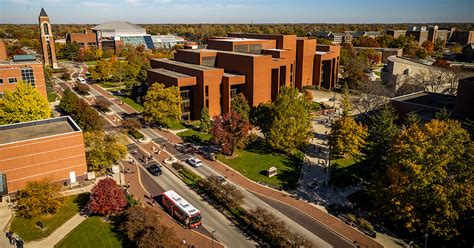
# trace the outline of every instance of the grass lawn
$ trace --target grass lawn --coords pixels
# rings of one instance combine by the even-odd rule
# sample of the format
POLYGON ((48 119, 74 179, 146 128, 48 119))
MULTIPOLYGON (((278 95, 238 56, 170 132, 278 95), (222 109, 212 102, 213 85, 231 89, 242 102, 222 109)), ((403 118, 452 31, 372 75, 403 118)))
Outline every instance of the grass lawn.
POLYGON ((139 112, 142 112, 144 108, 143 106, 137 103, 130 98, 123 96, 118 96, 121 100, 139 112))
POLYGON ((187 142, 196 143, 194 144, 203 145, 208 144, 211 139, 211 135, 210 134, 199 132, 192 129, 177 133, 177 135, 187 142))
POLYGON ((379 71, 374 71, 375 75, 376 75, 380 77, 381 76, 381 72, 379 71))
POLYGON ((58 96, 57 95, 55 92, 50 92, 52 93, 47 93, 47 97, 49 102, 55 102, 58 96))
POLYGON ((98 61, 86 61, 84 62, 87 66, 91 66, 91 65, 95 66, 97 62, 98 61))
POLYGON ((258 182, 263 182, 274 187, 282 187, 286 189, 291 189, 295 188, 298 181, 301 163, 302 162, 298 159, 281 154, 275 153, 265 146, 262 141, 257 141, 248 146, 245 150, 235 150, 233 157, 227 157, 221 154, 217 154, 217 158, 224 163, 230 166, 241 173, 248 178, 258 182), (270 178, 265 175, 265 171, 272 167, 272 166, 277 168, 278 174, 270 178))
POLYGON ((115 226, 104 221, 101 217, 95 216, 91 216, 85 220, 58 243, 53 247, 58 248, 93 248, 97 247, 104 248, 117 248, 122 247, 122 238, 123 240, 122 234, 115 231, 115 226))
POLYGON ((331 183, 338 187, 342 188, 358 182, 363 178, 367 177, 367 172, 364 171, 363 161, 357 161, 350 157, 348 158, 336 159, 331 162, 331 183))
POLYGON ((125 84, 118 82, 97 82, 97 84, 104 88, 114 88, 121 87, 125 84))
POLYGON ((179 130, 187 128, 182 124, 180 120, 168 120, 164 123, 169 129, 174 130, 179 130))
POLYGON ((19 235, 22 239, 26 241, 30 241, 40 239, 48 236, 55 230, 79 212, 80 208, 87 202, 88 196, 87 194, 82 194, 78 195, 69 196, 65 197, 64 206, 58 212, 53 215, 45 215, 29 219, 18 217, 14 217, 9 230, 19 235), (36 224, 39 220, 44 224, 44 229, 40 229, 36 224))

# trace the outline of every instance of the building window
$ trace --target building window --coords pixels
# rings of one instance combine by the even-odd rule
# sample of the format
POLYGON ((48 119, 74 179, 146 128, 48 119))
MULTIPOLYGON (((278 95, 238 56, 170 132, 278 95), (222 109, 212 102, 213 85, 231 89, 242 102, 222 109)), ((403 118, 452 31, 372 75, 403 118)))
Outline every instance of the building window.
POLYGON ((0 79, 0 84, 3 84, 3 79, 0 79))
POLYGON ((0 99, 3 98, 4 94, 3 92, 0 92, 0 99))
POLYGON ((35 85, 35 81, 33 69, 31 68, 22 68, 21 71, 22 80, 29 83, 33 86, 35 85))
POLYGON ((9 84, 13 84, 17 82, 17 78, 8 78, 8 80, 9 84))
POLYGON ((44 34, 47 35, 51 34, 49 32, 49 28, 48 23, 43 23, 44 34))

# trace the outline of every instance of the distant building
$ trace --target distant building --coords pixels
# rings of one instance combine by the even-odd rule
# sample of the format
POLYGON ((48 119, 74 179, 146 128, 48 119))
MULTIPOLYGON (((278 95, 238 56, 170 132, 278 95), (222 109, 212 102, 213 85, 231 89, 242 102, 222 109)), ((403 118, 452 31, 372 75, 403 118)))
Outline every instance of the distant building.
POLYGON ((465 61, 470 62, 470 63, 474 62, 474 44, 469 44, 465 46, 464 46, 462 50, 462 55, 465 61))
MULTIPOLYGON (((38 89, 41 94, 45 97, 47 97, 46 87, 44 74, 43 63, 36 60, 35 56, 31 55, 15 55, 12 60, 0 60, 0 98, 2 98, 6 90, 13 90, 17 85, 18 81, 23 81, 30 84, 38 89)), ((6 50, 2 51, 6 54, 6 50)), ((0 55, 2 52, 0 49, 0 55)))
POLYGON ((470 31, 454 30, 451 35, 450 40, 450 42, 454 42, 463 45, 465 45, 474 43, 474 31, 470 31))
POLYGON ((343 33, 350 34, 354 40, 356 38, 367 37, 375 39, 383 34, 379 31, 346 31, 343 33))
POLYGON ((56 60, 56 55, 54 38, 51 27, 50 20, 44 9, 42 7, 39 17, 40 35, 40 39, 42 47, 43 57, 45 66, 46 65, 50 65, 54 68, 58 68, 56 60))
POLYGON ((399 116, 404 117, 409 113, 414 112, 424 120, 429 121, 435 118, 436 114, 444 109, 451 113, 452 117, 463 120, 468 118, 473 121, 474 117, 474 92, 474 78, 467 78, 459 81, 457 92, 457 96, 428 92, 418 92, 393 98, 391 100, 392 105, 394 106, 399 116))
POLYGON ((70 183, 74 183, 78 177, 85 177, 87 170, 83 137, 82 131, 72 119, 67 117, 62 117, 28 122, 18 123, 0 126, 0 186, 7 186, 7 191, 2 187, 4 193, 12 193, 24 188, 29 181, 40 180, 48 177, 54 181, 66 181, 70 183))
POLYGON ((387 61, 388 57, 393 56, 402 56, 403 54, 403 49, 399 48, 385 48, 367 47, 354 47, 355 51, 358 52, 362 50, 373 50, 381 54, 381 62, 383 63, 387 63, 387 61))
POLYGON ((325 32, 310 32, 306 35, 308 36, 312 36, 317 38, 321 38, 329 40, 333 43, 332 44, 338 45, 347 43, 351 43, 353 38, 351 34, 349 33, 339 32, 341 33, 325 32))
POLYGON ((412 27, 407 30, 406 36, 413 36, 418 43, 421 44, 426 41, 428 40, 428 30, 426 30, 426 27, 412 27))
POLYGON ((231 33, 226 37, 210 37, 207 49, 183 49, 176 52, 173 59, 151 59, 150 64, 153 69, 148 70, 148 85, 159 82, 168 86, 177 86, 180 90, 182 101, 183 119, 199 119, 202 108, 207 107, 211 116, 221 115, 230 111, 231 102, 238 93, 243 93, 252 107, 273 100, 278 94, 281 86, 288 86, 300 89, 306 86, 319 86, 332 89, 337 83, 340 47, 329 45, 316 45, 316 40, 296 37, 296 35, 274 35, 231 33))
POLYGON ((407 79, 411 77, 420 76, 428 80, 435 75, 441 75, 446 74, 447 77, 451 72, 441 68, 421 63, 415 60, 403 57, 395 56, 391 56, 387 58, 387 63, 381 71, 381 77, 382 81, 389 83, 393 85, 393 90, 396 91, 407 79))
POLYGON ((184 44, 184 39, 173 35, 153 35, 147 34, 144 28, 129 22, 123 22, 115 21, 101 24, 92 28, 97 35, 98 44, 102 43, 102 46, 105 50, 110 49, 119 50, 127 45, 138 46, 142 45, 149 49, 170 49, 179 44, 184 44))
POLYGON ((386 33, 391 36, 395 38, 399 38, 401 36, 405 36, 407 35, 407 31, 405 30, 388 30, 386 33))
POLYGON ((7 60, 8 56, 7 51, 7 45, 3 39, 0 39, 0 61, 2 61, 7 60))
POLYGON ((92 30, 88 29, 81 33, 76 33, 68 34, 66 37, 66 42, 76 42, 81 48, 86 49, 92 48, 101 49, 101 44, 98 39, 97 33, 92 30))

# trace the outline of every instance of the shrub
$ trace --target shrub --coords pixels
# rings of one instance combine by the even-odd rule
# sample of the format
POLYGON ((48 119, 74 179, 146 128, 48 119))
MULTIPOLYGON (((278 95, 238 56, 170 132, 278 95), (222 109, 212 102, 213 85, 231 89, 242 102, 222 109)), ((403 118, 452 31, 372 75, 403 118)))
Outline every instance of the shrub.
POLYGON ((133 137, 138 140, 141 139, 145 138, 144 137, 144 135, 139 132, 135 129, 131 129, 133 130, 129 130, 128 133, 133 137))
POLYGON ((99 97, 97 97, 95 101, 95 107, 99 110, 103 112, 107 112, 112 104, 110 104, 112 103, 105 98, 106 97, 101 96, 99 97))
POLYGON ((217 176, 211 175, 207 179, 199 181, 199 186, 221 204, 230 210, 231 209, 239 207, 243 202, 244 197, 240 190, 237 189, 234 185, 228 184, 223 184, 217 176))
POLYGON ((75 86, 77 87, 74 87, 74 89, 77 93, 81 95, 85 95, 89 94, 90 88, 89 90, 89 86, 85 84, 80 83, 75 86))

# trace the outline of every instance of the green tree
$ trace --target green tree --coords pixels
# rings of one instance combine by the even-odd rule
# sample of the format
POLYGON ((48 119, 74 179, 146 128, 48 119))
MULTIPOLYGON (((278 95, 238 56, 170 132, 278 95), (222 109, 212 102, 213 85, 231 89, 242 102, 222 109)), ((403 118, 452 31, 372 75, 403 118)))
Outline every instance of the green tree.
POLYGON ((81 128, 84 131, 99 131, 103 130, 104 124, 102 119, 95 109, 91 107, 83 100, 78 98, 71 90, 68 89, 64 91, 64 95, 60 102, 59 107, 66 113, 70 115, 81 128))
POLYGON ((242 118, 249 120, 250 106, 246 98, 245 97, 242 93, 239 93, 233 100, 231 104, 231 109, 233 110, 242 116, 242 118))
POLYGON ((390 150, 396 136, 399 132, 399 127, 396 125, 397 121, 397 116, 394 109, 391 104, 386 104, 377 109, 376 113, 369 116, 368 133, 366 150, 367 160, 371 167, 371 172, 376 173, 380 172, 385 173, 385 168, 390 150))
POLYGON ((298 89, 287 87, 283 87, 280 89, 280 93, 276 98, 272 108, 273 118, 267 138, 268 142, 273 148, 289 154, 295 152, 295 149, 302 149, 308 142, 312 135, 310 119, 308 108, 308 99, 303 95, 299 95, 298 89))
POLYGON ((377 187, 373 189, 377 194, 377 209, 384 215, 405 229, 417 235, 430 234, 445 240, 462 235, 459 228, 472 214, 474 207, 472 199, 474 176, 474 144, 470 139, 468 132, 462 128, 458 121, 450 120, 434 120, 423 125, 412 125, 402 130, 393 143, 389 162, 387 187, 377 187))
POLYGON ((149 88, 145 97, 144 108, 143 112, 145 116, 145 121, 164 124, 168 120, 178 120, 182 117, 181 103, 181 99, 179 90, 177 86, 170 87, 166 87, 162 84, 158 83, 153 83, 150 88, 149 88))
POLYGON ((343 96, 341 102, 342 113, 342 117, 348 117, 351 113, 353 109, 352 102, 351 104, 350 98, 349 91, 347 83, 344 83, 342 92, 343 94, 343 96))
POLYGON ((260 104, 256 107, 251 108, 250 114, 250 118, 253 125, 259 127, 264 136, 267 137, 270 131, 270 129, 274 116, 272 105, 269 103, 263 103, 265 104, 260 104))
POLYGON ((5 95, 0 100, 0 125, 22 122, 37 120, 46 119, 51 117, 51 112, 48 100, 43 96, 40 93, 36 88, 27 83, 19 82, 15 89, 11 91, 5 91, 5 95))
POLYGON ((203 107, 201 111, 200 126, 201 131, 204 132, 209 133, 212 127, 212 123, 209 112, 207 108, 208 107, 203 107))
POLYGON ((18 191, 17 198, 17 209, 16 213, 20 216, 27 218, 32 218, 44 214, 49 214, 54 213, 58 210, 63 206, 63 198, 61 198, 59 193, 61 188, 60 184, 53 183, 48 179, 44 179, 37 181, 28 181, 26 187, 22 190, 18 191))
POLYGON ((96 131, 97 132, 85 132, 84 137, 86 148, 86 157, 89 171, 102 171, 105 169, 110 168, 110 166, 118 162, 119 160, 124 158, 127 152, 127 148, 120 140, 118 136, 111 135, 96 131))

